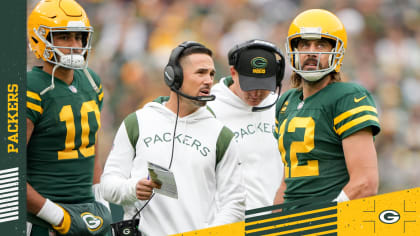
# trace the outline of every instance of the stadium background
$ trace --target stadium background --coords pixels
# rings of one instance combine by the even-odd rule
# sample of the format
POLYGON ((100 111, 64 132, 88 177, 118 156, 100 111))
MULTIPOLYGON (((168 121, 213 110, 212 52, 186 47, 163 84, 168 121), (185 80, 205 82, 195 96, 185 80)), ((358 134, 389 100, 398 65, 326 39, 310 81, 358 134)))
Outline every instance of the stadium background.
MULTIPOLYGON (((227 51, 235 44, 254 38, 266 39, 273 42, 285 53, 284 45, 289 24, 299 12, 312 8, 323 8, 334 12, 344 23, 348 36, 348 44, 342 70, 346 80, 362 84, 375 96, 382 129, 375 142, 378 154, 380 174, 380 194, 419 186, 420 172, 420 159, 420 0, 231 0, 79 0, 78 2, 84 7, 94 28, 93 50, 89 58, 89 66, 101 76, 105 94, 104 107, 102 114, 102 127, 99 133, 99 155, 103 164, 111 147, 113 138, 124 117, 159 95, 166 95, 169 91, 164 84, 162 71, 168 60, 171 48, 186 40, 197 40, 213 50, 218 79, 228 74, 227 51)), ((27 69, 40 64, 34 57, 32 53, 28 51, 27 69)), ((291 72, 288 67, 283 85, 282 92, 289 88, 289 76, 291 72)), ((27 9, 28 15, 38 1, 27 0, 27 9)))

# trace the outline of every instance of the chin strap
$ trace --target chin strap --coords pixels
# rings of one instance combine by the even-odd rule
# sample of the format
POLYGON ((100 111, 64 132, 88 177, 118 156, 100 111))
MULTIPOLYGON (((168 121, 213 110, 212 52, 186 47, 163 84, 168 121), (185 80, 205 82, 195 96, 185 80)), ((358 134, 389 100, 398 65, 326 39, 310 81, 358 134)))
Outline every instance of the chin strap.
POLYGON ((55 87, 54 81, 54 77, 55 71, 60 65, 56 64, 53 68, 51 76, 51 85, 46 88, 42 91, 41 90, 40 95, 42 95, 49 91, 54 89, 55 87))
MULTIPOLYGON (((41 90, 40 95, 42 95, 49 91, 54 89, 55 87, 54 80, 54 76, 56 69, 61 65, 57 64, 53 67, 53 68, 51 76, 51 85, 46 88, 42 91, 41 90)), ((88 70, 86 68, 84 69, 83 70, 84 74, 87 76, 88 80, 90 83, 92 87, 95 91, 95 92, 99 94, 100 91, 93 79, 88 70)))
POLYGON ((308 71, 297 71, 295 72, 301 76, 301 77, 307 81, 308 81, 312 82, 317 81, 323 78, 328 74, 332 72, 335 68, 336 67, 333 67, 325 71, 320 72, 308 71))

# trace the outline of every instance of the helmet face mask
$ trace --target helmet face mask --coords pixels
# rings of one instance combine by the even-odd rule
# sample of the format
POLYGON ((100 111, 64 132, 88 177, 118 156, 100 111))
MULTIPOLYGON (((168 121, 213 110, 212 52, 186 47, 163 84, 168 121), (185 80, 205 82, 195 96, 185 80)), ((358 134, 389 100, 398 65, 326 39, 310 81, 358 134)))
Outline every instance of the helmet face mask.
POLYGON ((28 33, 29 47, 36 57, 53 64, 70 69, 83 69, 87 67, 87 61, 91 48, 91 37, 93 30, 89 23, 88 17, 82 7, 73 0, 55 0, 53 1, 41 1, 34 9, 28 19, 28 33), (53 35, 64 32, 82 32, 82 47, 65 47, 54 44, 53 35), (65 54, 64 52, 70 52, 65 54))
POLYGON ((333 71, 339 72, 346 47, 347 39, 346 33, 343 25, 339 19, 333 14, 325 10, 313 9, 304 12, 298 15, 293 21, 290 26, 286 44, 286 53, 293 71, 300 75, 304 79, 308 81, 316 81, 321 79, 333 71), (307 52, 297 50, 297 42, 302 39, 311 40, 317 40, 324 39, 328 41, 332 44, 332 50, 328 52, 306 51, 307 52), (301 54, 308 54, 317 55, 318 61, 316 70, 303 70, 302 67, 303 66, 299 59, 301 54), (323 54, 328 54, 328 68, 320 68, 320 59, 323 54))
POLYGON ((68 27, 64 29, 61 27, 50 27, 40 26, 40 31, 44 31, 47 27, 48 36, 46 37, 39 36, 45 45, 44 53, 42 58, 47 61, 53 64, 58 64, 63 67, 71 69, 82 69, 87 67, 87 59, 91 49, 91 36, 92 30, 72 27, 68 27), (54 35, 61 33, 70 33, 73 32, 81 32, 83 36, 82 37, 82 47, 74 47, 60 46, 54 42, 54 35), (65 54, 64 52, 70 52, 65 54))

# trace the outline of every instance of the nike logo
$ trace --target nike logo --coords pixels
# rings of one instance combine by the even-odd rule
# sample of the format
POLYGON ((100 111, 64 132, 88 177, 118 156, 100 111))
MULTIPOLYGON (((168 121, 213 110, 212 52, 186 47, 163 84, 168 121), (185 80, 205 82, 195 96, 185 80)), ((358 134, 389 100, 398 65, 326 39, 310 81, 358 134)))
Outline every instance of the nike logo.
POLYGON ((362 96, 364 97, 358 98, 354 97, 354 101, 355 103, 359 103, 361 101, 365 98, 366 98, 366 96, 362 96))

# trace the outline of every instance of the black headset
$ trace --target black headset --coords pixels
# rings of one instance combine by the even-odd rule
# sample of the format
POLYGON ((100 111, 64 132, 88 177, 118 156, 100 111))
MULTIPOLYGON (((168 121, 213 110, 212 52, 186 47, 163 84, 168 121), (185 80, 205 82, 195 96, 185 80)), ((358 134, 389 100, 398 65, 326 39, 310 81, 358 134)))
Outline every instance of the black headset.
POLYGON ((215 100, 215 95, 205 96, 191 96, 181 92, 180 89, 182 87, 183 79, 183 72, 182 68, 179 63, 179 60, 182 54, 186 49, 194 47, 199 48, 206 48, 205 46, 197 42, 193 41, 185 41, 172 50, 168 63, 164 70, 164 78, 165 82, 170 89, 180 95, 189 99, 200 101, 211 101, 215 100))
POLYGON ((233 66, 236 70, 238 59, 242 51, 252 48, 258 48, 267 50, 275 54, 279 55, 280 59, 281 60, 277 60, 276 65, 277 63, 276 70, 276 86, 279 87, 279 91, 281 88, 281 81, 283 80, 285 67, 285 60, 283 55, 279 48, 277 48, 273 43, 263 40, 257 39, 253 39, 245 42, 241 44, 239 44, 233 47, 228 53, 228 57, 229 65, 233 66))
POLYGON ((239 57, 242 51, 252 48, 258 48, 267 50, 275 54, 279 55, 280 59, 276 61, 276 87, 278 87, 278 94, 277 98, 274 103, 266 106, 260 107, 252 107, 252 112, 261 111, 271 108, 274 104, 275 105, 280 96, 281 84, 284 76, 285 64, 285 60, 283 55, 279 48, 277 48, 273 43, 266 41, 257 39, 253 39, 237 45, 232 48, 228 53, 228 57, 229 65, 233 66, 236 69, 239 57))
POLYGON ((179 60, 181 55, 187 48, 196 47, 200 47, 205 48, 205 46, 197 42, 191 41, 185 41, 172 50, 168 63, 165 68, 164 71, 164 78, 165 82, 170 88, 174 90, 178 90, 181 88, 183 81, 183 72, 182 68, 179 63, 179 60))

